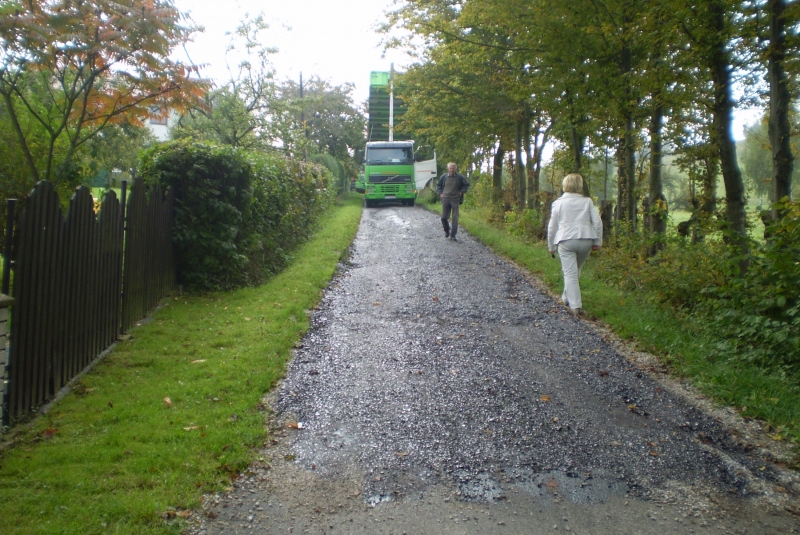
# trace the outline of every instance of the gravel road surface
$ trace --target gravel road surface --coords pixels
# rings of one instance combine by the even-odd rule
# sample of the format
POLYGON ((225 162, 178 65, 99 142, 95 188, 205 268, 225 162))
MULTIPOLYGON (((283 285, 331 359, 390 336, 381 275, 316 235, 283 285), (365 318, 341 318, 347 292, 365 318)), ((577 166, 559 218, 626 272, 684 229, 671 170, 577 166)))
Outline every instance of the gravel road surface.
POLYGON ((282 533, 535 534, 543 533, 764 534, 800 533, 800 477, 783 466, 788 456, 758 423, 740 420, 732 411, 714 408, 660 370, 657 361, 618 344, 598 323, 576 318, 519 269, 492 253, 462 229, 457 242, 445 239, 438 216, 418 207, 384 206, 365 210, 350 260, 330 286, 280 388, 269 395, 271 439, 250 471, 239 478, 229 493, 207 496, 190 534, 282 533))

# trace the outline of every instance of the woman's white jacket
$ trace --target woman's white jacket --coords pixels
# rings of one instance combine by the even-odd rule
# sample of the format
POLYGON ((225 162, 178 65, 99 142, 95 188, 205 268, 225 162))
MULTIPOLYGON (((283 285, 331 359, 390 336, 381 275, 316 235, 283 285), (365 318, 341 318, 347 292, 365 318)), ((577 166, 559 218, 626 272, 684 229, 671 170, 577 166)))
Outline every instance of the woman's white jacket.
POLYGON ((602 246, 602 222, 598 211, 590 198, 577 193, 564 193, 560 198, 553 202, 550 220, 548 226, 548 250, 555 253, 557 244, 562 241, 573 239, 592 239, 594 246, 602 246))

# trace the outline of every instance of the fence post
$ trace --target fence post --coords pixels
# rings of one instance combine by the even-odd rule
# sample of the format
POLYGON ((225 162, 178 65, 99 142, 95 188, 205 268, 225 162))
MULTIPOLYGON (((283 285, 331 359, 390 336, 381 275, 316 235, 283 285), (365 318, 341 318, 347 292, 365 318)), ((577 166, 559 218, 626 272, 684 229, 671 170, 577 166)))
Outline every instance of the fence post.
POLYGON ((0 294, 0 386, 2 389, 0 392, 0 426, 0 435, 9 424, 8 399, 8 385, 9 351, 7 351, 9 307, 13 304, 14 299, 4 294, 0 294))
POLYGON ((10 275, 12 264, 12 256, 13 234, 16 199, 7 199, 7 217, 4 256, 2 288, 1 292, 6 295, 10 295, 10 275))
POLYGON ((125 271, 125 251, 127 247, 126 240, 128 220, 127 207, 128 180, 123 180, 121 183, 120 237, 119 238, 122 245, 122 259, 120 263, 118 272, 119 282, 117 286, 118 296, 117 310, 119 319, 116 326, 117 334, 117 338, 124 334, 126 302, 125 271))

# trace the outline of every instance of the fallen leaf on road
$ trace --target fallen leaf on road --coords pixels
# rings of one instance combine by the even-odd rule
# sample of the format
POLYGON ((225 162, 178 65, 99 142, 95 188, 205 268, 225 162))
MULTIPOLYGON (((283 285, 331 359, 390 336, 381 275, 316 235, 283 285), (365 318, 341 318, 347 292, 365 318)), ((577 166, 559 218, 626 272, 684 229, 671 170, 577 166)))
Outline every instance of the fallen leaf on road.
POLYGON ((408 456, 408 452, 396 452, 395 455, 399 457, 403 457, 408 456))
POLYGON ((551 401, 551 397, 548 395, 542 395, 540 398, 541 401, 547 402, 551 401))

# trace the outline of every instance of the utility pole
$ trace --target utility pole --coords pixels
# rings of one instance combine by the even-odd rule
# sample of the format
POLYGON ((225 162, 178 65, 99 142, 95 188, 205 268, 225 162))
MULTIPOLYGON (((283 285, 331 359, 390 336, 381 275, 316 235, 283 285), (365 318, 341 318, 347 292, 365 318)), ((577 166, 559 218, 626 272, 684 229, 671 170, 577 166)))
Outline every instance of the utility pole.
POLYGON ((389 142, 393 141, 393 130, 394 126, 393 113, 393 105, 394 101, 393 92, 393 76, 394 74, 393 63, 390 64, 389 87, 389 94, 390 98, 389 103, 389 142))
MULTIPOLYGON (((301 103, 301 112, 300 121, 302 130, 307 142, 308 134, 306 127, 304 115, 303 90, 303 83, 302 72, 300 72, 299 87, 299 95, 301 103)), ((303 143, 303 160, 306 161, 307 159, 307 143, 303 143)))

